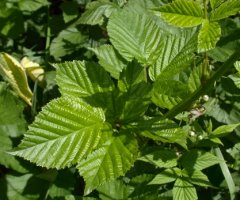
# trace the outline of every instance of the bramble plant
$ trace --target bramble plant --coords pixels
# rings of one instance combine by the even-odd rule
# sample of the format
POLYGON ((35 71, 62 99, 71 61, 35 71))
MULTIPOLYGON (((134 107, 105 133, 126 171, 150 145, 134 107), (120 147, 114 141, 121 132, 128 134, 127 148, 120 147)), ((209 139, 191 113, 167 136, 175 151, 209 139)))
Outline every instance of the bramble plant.
MULTIPOLYGON (((31 12, 41 12, 41 9, 47 8, 46 44, 44 53, 35 62, 25 58, 19 61, 7 53, 0 53, 0 73, 4 81, 0 85, 0 100, 1 104, 0 113, 4 114, 0 121, 4 147, 0 152, 0 163, 7 168, 13 169, 22 174, 23 180, 29 180, 33 166, 17 157, 21 157, 40 167, 42 171, 35 177, 50 184, 38 194, 30 194, 25 198, 42 199, 86 199, 166 199, 183 200, 206 199, 209 194, 211 199, 229 198, 235 200, 239 194, 239 183, 235 180, 239 172, 239 153, 240 97, 240 63, 239 22, 240 0, 177 0, 173 1, 163 0, 118 0, 112 1, 100 0, 98 1, 64 1, 61 5, 64 28, 52 36, 54 29, 51 25, 51 3, 43 0, 44 4, 33 3, 31 12), (68 176, 72 179, 64 189, 58 181, 63 173, 62 178, 68 176), (53 99, 46 96, 56 89, 56 84, 59 88, 60 94, 56 93, 53 99), (27 122, 24 118, 24 108, 32 113, 27 122), (21 142, 16 148, 12 138, 18 138, 23 135, 21 142), (79 177, 83 178, 81 185, 73 190, 75 180, 81 182, 79 177), (81 15, 76 7, 82 5, 87 7, 81 15), (224 160, 227 153, 233 160, 231 165, 224 160), (221 193, 217 191, 220 187, 229 189, 221 193), (38 95, 42 95, 46 100, 47 105, 38 95), (56 71, 56 83, 52 80, 56 71), (214 170, 221 175, 211 174, 214 170), (26 123, 30 124, 25 132, 26 123), (92 31, 99 35, 92 36, 92 31), (12 93, 6 83, 10 84, 12 93), (14 124, 12 130, 9 124, 14 124), (46 64, 41 66, 38 62, 46 64), (16 98, 16 94, 22 101, 16 98)), ((11 194, 5 194, 6 199, 13 199, 19 197, 10 189, 11 194)), ((13 26, 2 28, 1 34, 8 36, 10 30, 13 26)), ((19 177, 9 175, 5 181, 10 183, 19 177)), ((19 186, 19 193, 26 191, 26 183, 19 186)), ((26 12, 27 6, 20 2, 17 6, 26 12)), ((2 19, 9 20, 6 15, 2 19)), ((34 22, 27 25, 33 26, 34 22)))

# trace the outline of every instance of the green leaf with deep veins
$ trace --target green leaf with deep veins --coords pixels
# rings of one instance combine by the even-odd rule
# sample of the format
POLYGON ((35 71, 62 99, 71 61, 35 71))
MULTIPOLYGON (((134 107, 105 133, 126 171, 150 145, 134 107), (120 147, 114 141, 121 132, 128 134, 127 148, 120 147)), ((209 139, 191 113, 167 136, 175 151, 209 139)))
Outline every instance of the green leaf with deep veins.
POLYGON ((169 4, 162 6, 154 11, 156 15, 160 15, 164 20, 173 25, 180 27, 193 27, 201 24, 204 18, 203 17, 203 11, 200 5, 196 2, 192 0, 176 0, 169 4))
POLYGON ((212 49, 216 46, 216 44, 220 38, 221 34, 221 29, 220 25, 216 22, 211 22, 205 19, 200 30, 198 37, 198 50, 199 52, 206 51, 212 49))
POLYGON ((80 173, 86 181, 85 191, 85 195, 89 194, 93 190, 97 187, 104 183, 115 179, 120 176, 124 175, 130 168, 133 164, 136 159, 138 151, 137 144, 137 140, 133 137, 127 136, 123 134, 114 137, 108 141, 98 149, 95 151, 84 160, 81 161, 77 167, 80 173))
POLYGON ((85 157, 111 136, 111 132, 108 127, 104 122, 105 118, 103 111, 99 108, 94 108, 87 104, 76 98, 73 98, 69 97, 63 97, 54 100, 49 103, 36 118, 33 124, 29 126, 29 130, 24 136, 24 138, 16 151, 11 152, 12 155, 17 155, 37 164, 37 165, 49 168, 56 168, 58 169, 73 165, 85 157))
POLYGON ((163 43, 161 31, 160 27, 156 23, 152 18, 145 14, 141 15, 131 12, 124 10, 122 10, 111 16, 107 27, 108 33, 110 37, 110 41, 111 41, 113 45, 126 60, 130 61, 134 58, 138 60, 141 63, 145 65, 150 65, 155 63, 162 49, 161 47, 163 43))

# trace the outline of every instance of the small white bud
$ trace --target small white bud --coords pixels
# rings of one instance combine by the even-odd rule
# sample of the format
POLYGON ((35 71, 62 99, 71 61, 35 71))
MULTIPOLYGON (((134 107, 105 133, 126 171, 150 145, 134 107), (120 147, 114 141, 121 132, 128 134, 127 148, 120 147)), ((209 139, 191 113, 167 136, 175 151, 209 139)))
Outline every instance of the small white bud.
POLYGON ((190 130, 189 135, 193 137, 194 136, 197 134, 193 131, 191 131, 190 130))
POLYGON ((205 102, 209 101, 209 96, 208 95, 204 95, 203 98, 203 99, 205 102))
POLYGON ((203 138, 202 134, 201 136, 200 134, 198 137, 199 140, 202 140, 203 138))

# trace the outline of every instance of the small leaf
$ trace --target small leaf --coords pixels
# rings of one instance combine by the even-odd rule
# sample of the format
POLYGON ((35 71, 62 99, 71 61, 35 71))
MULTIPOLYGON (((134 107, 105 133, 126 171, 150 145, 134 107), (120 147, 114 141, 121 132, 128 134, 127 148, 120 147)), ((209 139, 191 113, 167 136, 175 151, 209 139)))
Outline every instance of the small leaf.
POLYGON ((165 150, 157 150, 159 151, 154 151, 148 154, 144 155, 137 160, 139 160, 150 163, 158 167, 163 168, 168 168, 175 167, 177 164, 177 156, 175 151, 165 150))
POLYGON ((138 151, 137 142, 135 138, 128 136, 122 134, 122 135, 115 137, 108 141, 103 145, 91 154, 84 160, 80 161, 77 167, 80 173, 83 177, 86 183, 84 194, 86 195, 99 186, 104 183, 115 179, 120 176, 124 175, 130 168, 133 164, 136 158, 138 151))
POLYGON ((28 85, 27 77, 24 69, 22 65, 14 58, 8 54, 6 53, 1 53, 0 56, 0 73, 6 81, 8 81, 11 86, 14 90, 27 104, 31 106, 32 94, 32 93, 28 85))
POLYGON ((221 29, 220 25, 216 22, 209 22, 208 20, 204 20, 202 24, 202 26, 198 36, 198 51, 200 52, 207 51, 214 48, 216 45, 216 44, 220 38, 221 34, 221 29))
POLYGON ((193 27, 201 24, 203 20, 203 11, 200 5, 196 2, 192 0, 177 0, 172 3, 162 6, 158 9, 155 9, 155 14, 159 15, 170 24, 180 27, 193 27))
POLYGON ((238 0, 228 0, 221 4, 221 5, 211 12, 211 15, 210 20, 213 21, 217 21, 221 19, 223 19, 236 14, 240 11, 240 1, 238 0))
POLYGON ((161 48, 163 42, 162 37, 161 30, 154 20, 146 14, 141 15, 131 12, 124 10, 118 12, 111 16, 107 27, 108 33, 110 37, 110 40, 113 45, 126 60, 130 61, 134 58, 141 63, 145 65, 150 65, 155 63, 162 49, 161 48))
POLYGON ((234 124, 226 125, 221 126, 214 130, 210 135, 210 137, 220 137, 225 136, 230 133, 234 131, 234 129, 236 129, 240 124, 239 122, 238 124, 234 124))
POLYGON ((104 17, 110 17, 111 14, 118 8, 116 4, 107 1, 101 0, 99 1, 97 1, 89 3, 87 7, 85 12, 83 13, 78 22, 82 24, 96 25, 97 24, 102 25, 104 21, 104 17))
POLYGON ((181 179, 177 179, 174 185, 173 192, 173 199, 176 200, 196 200, 198 199, 196 190, 194 186, 190 183, 187 181, 181 179))
POLYGON ((201 170, 207 168, 218 163, 223 161, 219 159, 219 158, 210 153, 206 152, 202 152, 197 150, 192 150, 184 154, 181 158, 181 162, 182 166, 186 168, 186 169, 190 171, 197 170, 201 170))
POLYGON ((213 10, 216 9, 220 4, 221 6, 221 2, 222 3, 226 0, 210 0, 211 7, 213 10))
POLYGON ((69 27, 66 29, 61 31, 52 41, 50 45, 50 49, 49 50, 51 55, 57 60, 66 55, 73 54, 71 53, 78 51, 81 47, 82 49, 83 45, 86 41, 86 36, 81 33, 77 28, 73 27, 69 27))
POLYGON ((106 124, 104 124, 105 119, 103 111, 98 108, 94 108, 78 99, 75 99, 68 96, 53 100, 48 104, 44 108, 36 118, 33 124, 29 126, 29 130, 24 136, 24 138, 19 146, 19 148, 11 152, 12 155, 17 155, 37 164, 37 165, 49 168, 55 168, 59 169, 68 166, 68 167, 78 162, 84 158, 102 143, 106 141, 111 134, 111 132, 106 124))
POLYGON ((121 72, 126 66, 126 62, 113 47, 114 46, 108 45, 103 45, 99 47, 92 49, 97 56, 99 60, 99 64, 107 71, 110 73, 113 78, 118 79, 121 72))
POLYGON ((190 94, 189 89, 188 91, 188 86, 179 81, 168 79, 169 80, 163 79, 161 79, 161 76, 154 84, 153 90, 152 93, 152 101, 158 106, 162 108, 166 108, 170 109, 177 105, 179 103, 190 94))
POLYGON ((181 174, 181 170, 178 168, 174 168, 170 169, 166 169, 159 174, 154 177, 152 181, 147 184, 149 185, 160 184, 164 184, 172 182, 176 180, 181 174))
POLYGON ((78 4, 75 2, 64 2, 61 4, 61 8, 63 12, 63 18, 65 23, 67 23, 72 20, 76 18, 77 16, 78 18, 78 4))
POLYGON ((204 187, 207 187, 212 186, 208 179, 208 178, 204 173, 199 170, 195 170, 190 173, 189 173, 185 170, 182 171, 183 176, 187 178, 189 182, 193 183, 192 184, 204 187))
POLYGON ((131 193, 133 189, 133 188, 128 185, 126 185, 120 180, 115 180, 106 183, 97 188, 97 190, 99 193, 99 198, 103 200, 124 199, 128 199, 128 197, 131 193))

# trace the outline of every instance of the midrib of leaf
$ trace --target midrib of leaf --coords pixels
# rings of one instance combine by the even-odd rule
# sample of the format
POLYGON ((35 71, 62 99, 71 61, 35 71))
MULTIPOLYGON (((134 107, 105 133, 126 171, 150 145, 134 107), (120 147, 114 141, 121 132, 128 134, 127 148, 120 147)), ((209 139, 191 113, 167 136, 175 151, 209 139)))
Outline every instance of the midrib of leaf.
POLYGON ((203 85, 199 88, 191 95, 176 106, 172 109, 167 112, 163 117, 164 118, 172 118, 176 116, 179 113, 191 107, 194 102, 201 96, 207 93, 207 91, 211 89, 211 88, 218 79, 222 77, 221 76, 225 74, 225 73, 240 57, 240 55, 239 50, 236 50, 228 60, 224 63, 219 68, 211 78, 203 85))

